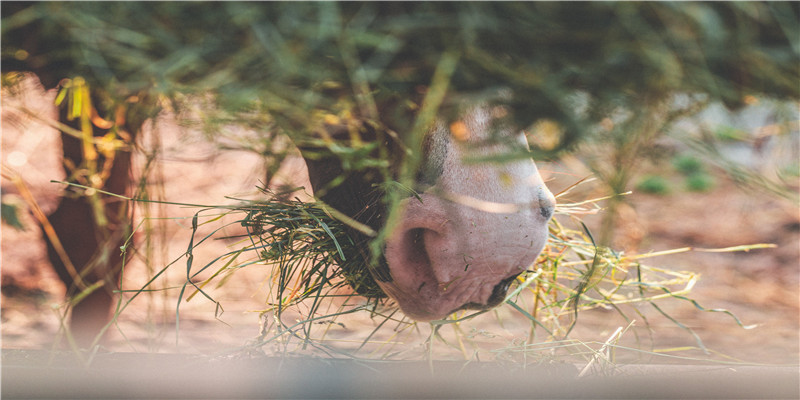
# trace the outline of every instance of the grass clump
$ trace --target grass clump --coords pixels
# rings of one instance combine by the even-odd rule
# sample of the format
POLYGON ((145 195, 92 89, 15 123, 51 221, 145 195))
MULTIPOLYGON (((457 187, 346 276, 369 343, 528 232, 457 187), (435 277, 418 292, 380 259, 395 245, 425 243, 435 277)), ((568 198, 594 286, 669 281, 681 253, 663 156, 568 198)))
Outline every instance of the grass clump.
POLYGON ((370 299, 385 297, 370 273, 365 252, 360 250, 347 233, 347 225, 332 216, 329 210, 322 203, 306 203, 296 200, 255 202, 238 209, 247 213, 241 223, 247 229, 253 248, 258 250, 259 258, 266 263, 275 263, 278 268, 278 297, 281 301, 280 308, 299 302, 312 295, 319 296, 324 288, 337 289, 344 283, 360 295, 370 299), (284 289, 291 289, 287 294, 284 289))
POLYGON ((660 176, 656 175, 649 175, 644 177, 638 182, 636 186, 637 190, 646 193, 660 195, 665 195, 670 192, 669 183, 666 179, 660 176))
POLYGON ((701 161, 695 157, 690 155, 679 155, 673 159, 673 165, 678 172, 684 175, 689 175, 699 173, 704 171, 703 165, 701 161))
POLYGON ((679 173, 685 176, 685 188, 690 191, 697 192, 705 192, 711 190, 714 186, 714 178, 706 172, 704 165, 699 159, 691 155, 679 155, 673 159, 673 166, 679 173))
POLYGON ((685 182, 687 190, 698 192, 705 192, 711 190, 714 186, 714 179, 709 174, 702 172, 694 173, 687 176, 685 182))

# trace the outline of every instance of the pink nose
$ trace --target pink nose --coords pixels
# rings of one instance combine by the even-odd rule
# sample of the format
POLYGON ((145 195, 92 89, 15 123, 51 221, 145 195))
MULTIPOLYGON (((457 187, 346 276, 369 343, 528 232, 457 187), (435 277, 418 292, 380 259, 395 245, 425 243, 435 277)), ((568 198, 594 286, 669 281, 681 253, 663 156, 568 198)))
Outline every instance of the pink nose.
POLYGON ((414 198, 406 199, 403 218, 386 243, 386 256, 393 280, 384 284, 384 290, 395 299, 406 314, 418 320, 428 320, 442 318, 459 309, 491 307, 501 303, 512 280, 535 261, 546 239, 547 221, 552 214, 552 195, 543 192, 537 205, 513 214, 490 213, 458 205, 431 195, 422 195, 422 202, 414 198))

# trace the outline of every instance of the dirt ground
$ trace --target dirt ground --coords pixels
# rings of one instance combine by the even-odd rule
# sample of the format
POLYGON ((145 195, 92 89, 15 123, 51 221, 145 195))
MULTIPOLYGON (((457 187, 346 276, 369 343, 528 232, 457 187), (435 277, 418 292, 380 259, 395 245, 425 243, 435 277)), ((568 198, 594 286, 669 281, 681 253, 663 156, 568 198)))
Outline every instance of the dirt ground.
MULTIPOLYGON (((633 194, 621 210, 616 241, 628 251, 644 252, 685 247, 716 248, 758 243, 776 243, 777 248, 735 253, 692 252, 654 258, 651 264, 699 273, 702 277, 689 296, 707 309, 728 309, 752 329, 741 328, 729 315, 701 311, 688 301, 663 302, 663 310, 698 334, 711 355, 701 352, 692 336, 648 306, 642 307, 630 345, 694 359, 730 357, 749 362, 779 364, 800 363, 800 211, 795 203, 767 193, 743 190, 716 171, 716 186, 704 194, 678 189, 667 195, 633 194), (650 323, 651 330, 644 328, 643 317, 650 323)), ((176 329, 176 290, 153 292, 135 299, 123 312, 104 347, 113 351, 146 351, 221 354, 239 349, 259 335, 261 327, 258 312, 268 300, 265 288, 268 271, 266 266, 253 265, 236 273, 224 286, 208 290, 224 306, 224 313, 218 315, 215 304, 199 297, 180 305, 180 326, 176 329)), ((163 200, 207 205, 236 204, 230 197, 257 198, 256 186, 264 174, 260 156, 242 151, 216 151, 199 133, 182 128, 165 117, 150 127, 142 148, 149 149, 160 141, 159 170, 153 176, 163 200)), ((49 348, 58 342, 64 289, 45 260, 45 248, 32 217, 24 215, 24 232, 2 225, 2 348, 49 348)), ((63 178, 58 156, 58 134, 40 121, 19 118, 18 108, 23 106, 46 118, 54 118, 53 96, 32 85, 19 96, 3 94, 2 163, 18 173, 45 212, 54 210, 61 187, 49 181, 63 178)), ((199 208, 163 205, 136 210, 137 221, 152 223, 151 236, 143 226, 136 238, 139 253, 127 266, 122 288, 139 288, 154 271, 176 261, 159 284, 163 287, 179 284, 185 275, 185 252, 191 237, 190 218, 199 208), (146 237, 153 239, 148 250, 146 237)), ((436 346, 441 357, 476 359, 514 359, 514 349, 528 337, 528 323, 504 308, 488 318, 478 318, 460 328, 467 344, 450 342, 436 346)), ((359 356, 417 359, 425 356, 430 327, 423 323, 401 335, 388 328, 373 335, 374 351, 359 356)), ((599 309, 582 314, 571 337, 590 343, 604 342, 617 327, 628 325, 612 311, 599 309)), ((344 316, 328 328, 327 340, 343 349, 351 349, 366 338, 380 323, 366 315, 344 316)), ((585 174, 565 164, 539 165, 554 193, 585 174)), ((207 263, 236 245, 230 240, 213 240, 195 249, 194 264, 207 263)), ((295 179, 304 173, 301 161, 294 158, 283 167, 283 180, 295 179)), ((20 202, 19 189, 3 178, 2 191, 5 200, 20 202)), ((221 235, 242 233, 241 227, 225 227, 221 235)), ((220 225, 202 226, 196 238, 220 225)), ((667 362, 651 353, 644 361, 667 362)), ((269 349, 284 351, 289 347, 278 343, 269 349)), ((574 201, 592 193, 574 193, 574 201)), ((671 176, 677 188, 681 187, 679 176, 671 176)), ((597 226, 597 219, 586 219, 590 226, 597 226)))

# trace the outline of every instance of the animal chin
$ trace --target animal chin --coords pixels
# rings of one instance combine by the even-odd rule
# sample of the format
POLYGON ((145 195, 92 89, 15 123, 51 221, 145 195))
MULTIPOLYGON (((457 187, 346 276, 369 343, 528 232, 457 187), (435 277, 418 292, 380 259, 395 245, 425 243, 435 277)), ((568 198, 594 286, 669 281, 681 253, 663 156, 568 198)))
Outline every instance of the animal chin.
POLYGON ((488 299, 484 302, 468 302, 450 311, 445 315, 448 315, 461 310, 484 310, 493 308, 499 305, 505 298, 512 282, 516 279, 519 274, 514 274, 514 275, 502 280, 494 286, 488 299))
POLYGON ((384 288, 396 301, 406 315, 418 321, 428 321, 442 319, 455 312, 462 310, 483 310, 492 308, 498 305, 504 300, 510 286, 519 274, 514 274, 493 285, 486 283, 489 279, 484 276, 475 276, 453 283, 444 290, 441 285, 437 288, 423 289, 416 295, 400 290, 394 284, 389 284, 384 288))

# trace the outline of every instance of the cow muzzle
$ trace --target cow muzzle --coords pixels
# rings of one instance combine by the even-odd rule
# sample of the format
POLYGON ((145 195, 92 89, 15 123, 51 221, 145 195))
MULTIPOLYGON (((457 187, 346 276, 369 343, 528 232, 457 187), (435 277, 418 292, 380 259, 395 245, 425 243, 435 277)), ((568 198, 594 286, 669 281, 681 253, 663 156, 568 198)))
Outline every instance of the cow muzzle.
POLYGON ((460 309, 484 309, 493 307, 501 303, 514 279, 533 264, 541 251, 547 238, 547 223, 552 214, 552 196, 545 187, 546 194, 534 198, 538 203, 512 212, 490 212, 465 206, 430 194, 423 194, 420 200, 413 198, 404 200, 401 222, 387 239, 385 254, 392 278, 391 282, 381 282, 382 287, 390 297, 394 298, 407 316, 422 321, 440 319, 460 309))

